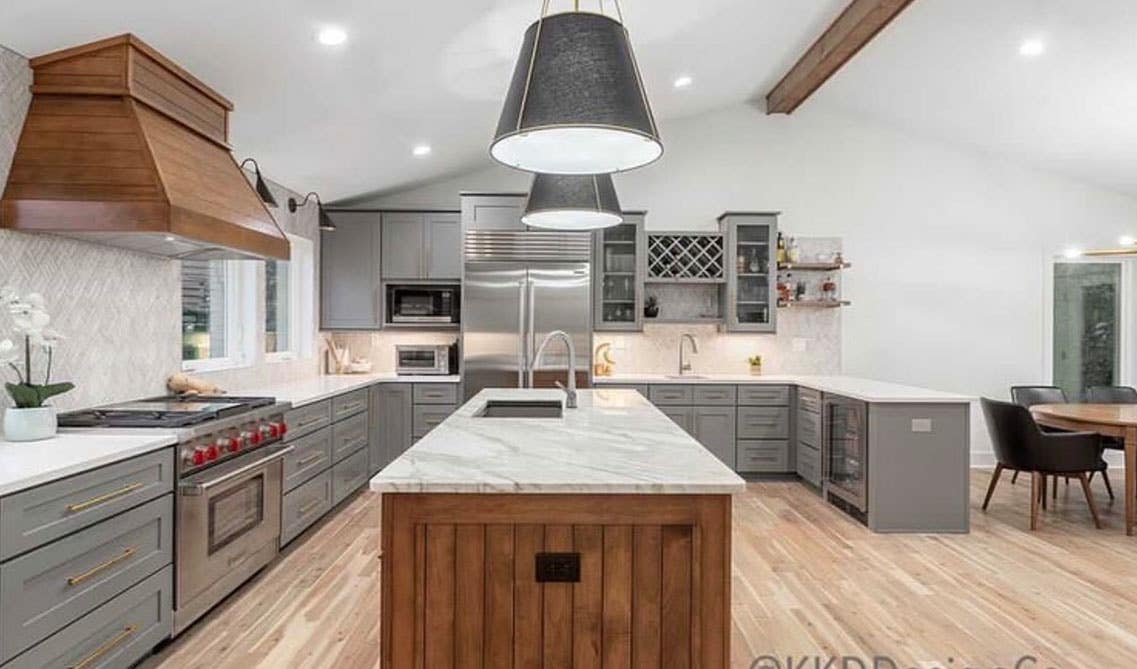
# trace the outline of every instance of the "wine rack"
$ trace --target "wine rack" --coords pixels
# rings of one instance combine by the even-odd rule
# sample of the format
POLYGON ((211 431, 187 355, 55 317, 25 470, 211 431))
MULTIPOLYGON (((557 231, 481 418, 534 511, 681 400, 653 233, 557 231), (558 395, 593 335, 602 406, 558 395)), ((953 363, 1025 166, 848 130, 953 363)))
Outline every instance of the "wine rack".
POLYGON ((721 283, 725 281, 724 268, 724 241, 722 235, 717 233, 708 234, 648 234, 647 262, 648 266, 647 280, 660 282, 721 283))

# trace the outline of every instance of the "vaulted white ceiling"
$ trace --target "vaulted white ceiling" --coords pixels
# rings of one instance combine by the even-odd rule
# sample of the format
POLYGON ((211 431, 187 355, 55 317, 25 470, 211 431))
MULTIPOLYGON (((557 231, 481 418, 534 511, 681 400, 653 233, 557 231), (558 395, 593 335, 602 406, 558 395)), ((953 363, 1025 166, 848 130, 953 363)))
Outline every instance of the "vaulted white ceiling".
MULTIPOLYGON (((149 0, 4 0, 0 5, 0 43, 28 57, 123 32, 134 32, 235 101, 231 138, 238 157, 255 156, 269 177, 294 187, 317 189, 328 200, 393 188, 489 164, 487 148, 524 28, 537 16, 541 0, 196 0, 172 3, 149 0), (350 35, 347 45, 330 49, 315 43, 314 34, 324 24, 342 25, 350 35), (412 147, 425 143, 434 147, 429 158, 413 158, 412 147)), ((1137 195, 1137 3, 1132 0, 916 0, 909 9, 805 104, 830 106, 1017 159, 1137 195), (1019 44, 1028 37, 1044 40, 1045 54, 1030 60, 1018 55, 1019 44)), ((847 0, 623 0, 622 5, 657 116, 671 119, 762 96, 845 5, 847 0), (678 91, 671 84, 678 75, 694 76, 694 86, 678 91)), ((568 9, 572 0, 551 0, 552 11, 568 9)), ((599 0, 582 0, 582 6, 595 8, 599 0)))

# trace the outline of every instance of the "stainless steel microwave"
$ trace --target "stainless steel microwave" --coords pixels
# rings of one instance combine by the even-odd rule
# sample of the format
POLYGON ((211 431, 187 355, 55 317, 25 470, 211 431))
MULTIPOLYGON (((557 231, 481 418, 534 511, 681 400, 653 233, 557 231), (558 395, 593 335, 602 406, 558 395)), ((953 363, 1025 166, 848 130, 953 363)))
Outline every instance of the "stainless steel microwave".
POLYGON ((445 375, 457 373, 456 345, 396 345, 396 373, 400 375, 445 375))
POLYGON ((385 321, 387 325, 402 326, 448 326, 460 324, 460 289, 458 285, 404 284, 388 284, 386 288, 386 298, 385 321))

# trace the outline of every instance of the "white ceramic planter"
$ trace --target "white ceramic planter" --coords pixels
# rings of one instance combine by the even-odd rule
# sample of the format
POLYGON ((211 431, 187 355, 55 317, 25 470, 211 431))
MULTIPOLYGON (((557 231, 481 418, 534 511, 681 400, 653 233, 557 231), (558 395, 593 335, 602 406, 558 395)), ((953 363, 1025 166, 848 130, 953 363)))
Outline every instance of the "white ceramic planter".
POLYGON ((16 442, 33 441, 47 439, 56 435, 58 426, 55 407, 41 407, 39 408, 9 408, 5 410, 3 424, 3 437, 8 441, 16 442))

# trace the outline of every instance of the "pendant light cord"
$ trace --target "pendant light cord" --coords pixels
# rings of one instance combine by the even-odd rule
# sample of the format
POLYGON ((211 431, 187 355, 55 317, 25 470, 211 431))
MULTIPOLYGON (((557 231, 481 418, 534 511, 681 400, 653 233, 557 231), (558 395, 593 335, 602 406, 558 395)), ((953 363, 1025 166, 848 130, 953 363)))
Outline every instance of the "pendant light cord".
MULTIPOLYGON (((618 20, 621 24, 624 24, 622 9, 618 0, 612 0, 618 20)), ((550 0, 544 0, 542 6, 540 17, 542 19, 547 16, 550 0)), ((599 12, 602 16, 607 16, 605 4, 605 0, 598 0, 599 12)), ((573 12, 580 12, 580 0, 573 0, 573 12)))

